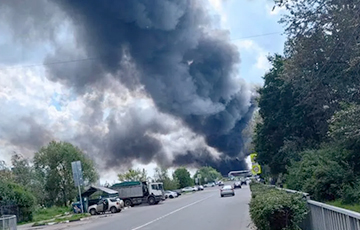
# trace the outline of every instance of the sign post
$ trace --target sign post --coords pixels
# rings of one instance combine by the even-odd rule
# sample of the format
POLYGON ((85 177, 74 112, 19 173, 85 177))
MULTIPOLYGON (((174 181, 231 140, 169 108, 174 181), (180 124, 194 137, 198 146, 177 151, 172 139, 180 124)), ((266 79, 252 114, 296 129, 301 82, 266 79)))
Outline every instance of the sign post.
POLYGON ((81 163, 80 161, 75 161, 71 163, 73 175, 73 177, 75 184, 78 188, 80 202, 81 208, 81 212, 84 213, 83 204, 81 195, 81 191, 80 186, 83 185, 83 177, 81 163))
POLYGON ((197 177, 198 181, 198 185, 202 184, 200 183, 201 179, 201 174, 198 174, 197 177))

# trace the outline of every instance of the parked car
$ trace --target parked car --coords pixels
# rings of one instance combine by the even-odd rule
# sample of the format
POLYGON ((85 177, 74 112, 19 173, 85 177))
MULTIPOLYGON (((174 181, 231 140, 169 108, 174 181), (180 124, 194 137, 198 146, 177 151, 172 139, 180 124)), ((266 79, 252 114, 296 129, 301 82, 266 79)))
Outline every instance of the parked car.
POLYGON ((124 206, 124 202, 121 199, 117 198, 103 198, 96 204, 94 204, 88 207, 88 212, 92 215, 94 215, 102 213, 109 212, 113 213, 120 212, 124 206))
POLYGON ((182 189, 182 192, 189 192, 196 191, 196 188, 192 187, 186 187, 182 189))
POLYGON ((224 186, 224 182, 220 181, 218 182, 218 186, 224 186))
POLYGON ((174 198, 178 196, 178 194, 177 193, 173 191, 168 190, 166 191, 165 192, 165 198, 174 198))
POLYGON ((234 188, 230 185, 226 185, 224 186, 220 189, 220 193, 221 197, 224 197, 226 195, 230 195, 234 196, 235 195, 234 188))
POLYGON ((204 190, 204 186, 200 185, 198 186, 198 190, 204 190))
POLYGON ((240 181, 236 181, 234 184, 234 189, 239 188, 241 188, 241 182, 240 181))

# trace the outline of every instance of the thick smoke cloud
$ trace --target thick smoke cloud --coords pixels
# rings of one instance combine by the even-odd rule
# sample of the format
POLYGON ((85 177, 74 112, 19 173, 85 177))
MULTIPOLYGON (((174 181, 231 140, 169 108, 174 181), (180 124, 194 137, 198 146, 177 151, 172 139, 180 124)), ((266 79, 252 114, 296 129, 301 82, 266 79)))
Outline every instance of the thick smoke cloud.
MULTIPOLYGON (((205 136, 208 144, 231 157, 237 157, 243 149, 243 143, 241 133, 252 115, 252 107, 249 92, 236 78, 236 66, 239 62, 239 54, 235 46, 230 43, 225 32, 212 30, 210 19, 201 5, 201 1, 183 0, 161 0, 143 1, 126 0, 122 1, 91 2, 85 1, 63 1, 57 2, 72 19, 76 26, 77 36, 80 40, 80 44, 86 51, 87 56, 94 57, 99 57, 97 64, 98 68, 96 72, 109 73, 123 80, 128 78, 128 75, 118 74, 123 59, 130 57, 135 65, 138 72, 138 78, 161 111, 180 117, 195 131, 205 136)), ((130 153, 126 152, 126 147, 114 144, 110 151, 113 155, 131 154, 135 159, 140 154, 146 154, 142 147, 147 146, 150 152, 159 151, 160 147, 156 141, 146 138, 139 140, 135 143, 129 142, 130 153)), ((71 79, 70 83, 74 86, 80 87, 93 82, 95 78, 91 75, 87 78, 80 77, 71 79)), ((53 78, 74 76, 70 74, 62 74, 50 68, 53 78)), ((109 143, 116 143, 117 138, 111 130, 112 136, 109 143)), ((129 141, 134 139, 129 135, 129 141)))
MULTIPOLYGON (((63 0, 44 3, 44 7, 31 7, 35 13, 32 14, 31 27, 45 28, 50 27, 45 34, 50 39, 56 40, 53 33, 55 22, 46 22, 43 17, 51 12, 56 12, 58 22, 70 20, 74 29, 75 47, 57 43, 56 51, 46 57, 45 63, 85 58, 89 60, 69 62, 62 65, 47 65, 48 78, 75 88, 81 95, 91 87, 101 93, 110 88, 112 92, 116 91, 109 78, 115 78, 131 90, 143 86, 147 95, 151 97, 157 107, 162 113, 169 114, 179 119, 197 134, 204 136, 207 144, 225 154, 218 160, 207 149, 183 150, 187 153, 176 154, 171 163, 175 165, 188 164, 213 166, 225 173, 230 169, 244 168, 244 138, 241 133, 251 118, 254 107, 251 89, 237 77, 237 70, 240 60, 237 47, 230 43, 228 33, 212 27, 212 19, 207 13, 202 0, 111 0, 105 1, 63 0), (37 13, 35 9, 44 9, 37 13)), ((94 146, 102 150, 108 164, 113 167, 117 164, 125 164, 135 159, 145 163, 155 160, 163 164, 168 164, 167 156, 160 141, 148 133, 167 133, 167 127, 158 118, 142 124, 139 111, 126 111, 129 115, 120 119, 110 111, 107 120, 109 130, 105 136, 98 138, 90 132, 78 136, 78 141, 85 146, 94 146)), ((101 96, 97 101, 89 103, 90 113, 82 118, 86 123, 96 125, 103 119, 104 113, 101 96)), ((39 36, 29 36, 37 40, 39 36)))

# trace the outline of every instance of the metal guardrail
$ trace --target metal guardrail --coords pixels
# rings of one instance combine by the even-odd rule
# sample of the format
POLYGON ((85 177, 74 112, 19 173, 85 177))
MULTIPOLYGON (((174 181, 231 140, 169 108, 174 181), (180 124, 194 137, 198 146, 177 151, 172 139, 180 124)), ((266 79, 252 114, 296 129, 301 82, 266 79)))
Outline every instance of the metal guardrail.
POLYGON ((310 210, 312 227, 313 230, 360 230, 360 213, 355 212, 318 202, 312 200, 308 200, 307 202, 309 206, 310 210))
POLYGON ((311 200, 309 194, 293 190, 281 188, 273 185, 267 185, 269 186, 289 193, 293 193, 302 194, 307 201, 308 206, 310 211, 309 214, 301 225, 301 229, 306 230, 360 230, 360 213, 337 207, 323 203, 311 200))
POLYGON ((4 216, 0 216, 0 230, 16 230, 17 228, 17 223, 16 216, 14 215, 2 215, 4 216))

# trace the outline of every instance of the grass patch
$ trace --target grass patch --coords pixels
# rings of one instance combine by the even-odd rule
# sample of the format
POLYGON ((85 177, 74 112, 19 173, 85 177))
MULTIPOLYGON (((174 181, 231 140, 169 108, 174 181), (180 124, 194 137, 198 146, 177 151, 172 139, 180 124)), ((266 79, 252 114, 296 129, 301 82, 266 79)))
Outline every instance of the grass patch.
POLYGON ((334 200, 336 201, 327 202, 327 204, 341 208, 347 209, 352 211, 359 212, 360 214, 360 204, 342 204, 341 200, 334 200))
POLYGON ((59 217, 54 218, 49 220, 45 220, 36 222, 33 224, 33 227, 37 226, 41 226, 46 225, 49 223, 57 223, 69 221, 77 221, 85 217, 87 217, 91 215, 87 213, 82 213, 84 214, 75 214, 59 217))
POLYGON ((59 216, 62 216, 66 214, 71 212, 71 209, 68 207, 58 207, 54 206, 50 208, 41 208, 35 211, 34 214, 33 218, 33 222, 38 222, 55 218, 59 216))

